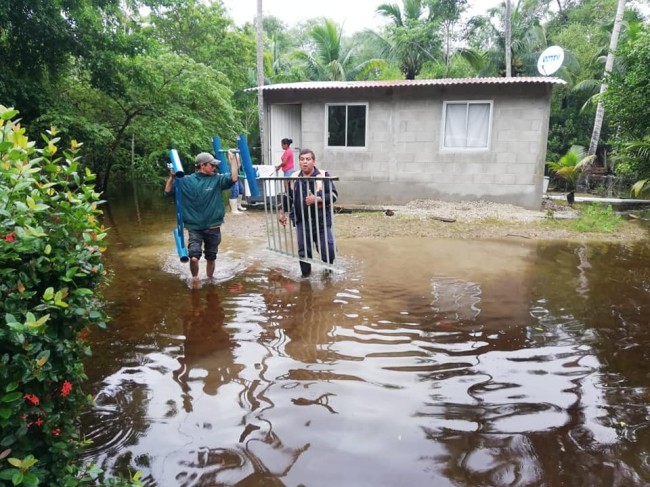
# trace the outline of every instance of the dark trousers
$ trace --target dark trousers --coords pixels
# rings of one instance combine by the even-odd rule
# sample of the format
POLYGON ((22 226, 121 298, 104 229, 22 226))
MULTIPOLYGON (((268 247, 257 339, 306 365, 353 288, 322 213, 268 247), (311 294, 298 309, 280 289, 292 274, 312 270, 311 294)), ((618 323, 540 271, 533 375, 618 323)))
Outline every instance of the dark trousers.
MULTIPOLYGON (((304 257, 313 258, 312 248, 316 243, 316 248, 322 261, 330 264, 334 262, 335 254, 334 241, 330 226, 318 225, 314 222, 308 223, 299 222, 296 227, 299 257, 304 257)), ((306 277, 311 274, 311 264, 300 261, 302 275, 306 277)))

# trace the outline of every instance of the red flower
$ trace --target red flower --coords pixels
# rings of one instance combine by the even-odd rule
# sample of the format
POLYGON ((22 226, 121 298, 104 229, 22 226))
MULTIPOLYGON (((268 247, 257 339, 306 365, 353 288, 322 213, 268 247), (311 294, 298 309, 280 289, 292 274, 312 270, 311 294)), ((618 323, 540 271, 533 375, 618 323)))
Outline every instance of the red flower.
POLYGON ((63 397, 67 397, 71 391, 73 386, 72 385, 69 381, 65 380, 61 388, 61 396, 63 397))
POLYGON ((5 235, 0 235, 0 238, 3 239, 8 242, 15 242, 15 235, 12 233, 5 235))
POLYGON ((53 429, 51 433, 52 433, 53 436, 59 436, 61 432, 62 431, 58 428, 54 428, 56 429, 53 429))
POLYGON ((43 422, 44 421, 40 418, 39 418, 34 422, 38 427, 42 426, 43 422))
POLYGON ((36 395, 32 394, 25 394, 23 397, 28 401, 32 403, 32 405, 37 406, 39 405, 40 401, 38 397, 36 395))

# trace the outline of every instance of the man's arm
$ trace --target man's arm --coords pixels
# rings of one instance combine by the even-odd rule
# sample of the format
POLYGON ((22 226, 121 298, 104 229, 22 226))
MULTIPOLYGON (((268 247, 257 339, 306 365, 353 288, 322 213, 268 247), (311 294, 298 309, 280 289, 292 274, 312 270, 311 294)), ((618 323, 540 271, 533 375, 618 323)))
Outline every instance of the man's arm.
POLYGON ((174 177, 174 173, 171 169, 167 180, 165 186, 164 193, 167 197, 173 194, 174 177))
POLYGON ((234 184, 238 181, 238 175, 240 164, 240 160, 238 156, 232 150, 228 150, 228 159, 230 164, 231 172, 231 179, 234 184))

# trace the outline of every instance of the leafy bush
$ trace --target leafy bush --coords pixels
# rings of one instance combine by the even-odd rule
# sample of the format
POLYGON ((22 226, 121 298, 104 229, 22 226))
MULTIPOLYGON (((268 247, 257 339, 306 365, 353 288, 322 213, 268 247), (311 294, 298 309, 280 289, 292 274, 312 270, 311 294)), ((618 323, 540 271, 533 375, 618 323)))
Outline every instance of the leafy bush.
POLYGON ((81 358, 91 354, 84 337, 91 326, 105 327, 106 317, 95 291, 105 275, 101 257, 106 245, 106 233, 98 220, 100 197, 92 185, 94 175, 81 167, 77 154, 80 144, 73 141, 70 149, 59 154, 55 129, 43 134, 44 148, 39 149, 25 135, 25 129, 12 120, 18 112, 0 105, 0 485, 9 480, 13 485, 38 485, 75 486, 92 481, 102 470, 76 466, 75 461, 84 442, 79 436, 77 419, 81 410, 92 404, 92 398, 82 392, 82 383, 86 378, 81 358))
POLYGON ((613 212, 611 205, 605 206, 593 204, 588 206, 582 211, 579 219, 573 225, 576 230, 583 232, 599 232, 610 233, 614 232, 622 221, 621 217, 613 212))

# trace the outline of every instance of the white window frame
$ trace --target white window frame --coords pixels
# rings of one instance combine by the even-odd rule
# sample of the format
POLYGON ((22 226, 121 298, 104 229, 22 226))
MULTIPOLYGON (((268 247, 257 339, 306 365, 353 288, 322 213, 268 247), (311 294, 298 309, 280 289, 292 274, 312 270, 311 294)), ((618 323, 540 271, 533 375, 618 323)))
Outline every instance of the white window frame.
POLYGON ((367 149, 368 145, 369 108, 369 102, 341 102, 339 103, 333 102, 325 104, 325 111, 324 115, 325 119, 325 138, 324 145, 327 149, 338 150, 360 150, 367 149), (366 118, 364 138, 365 143, 364 146, 347 146, 347 139, 348 133, 347 129, 348 121, 348 112, 347 108, 351 106, 364 106, 365 108, 366 118), (339 146, 329 146, 329 106, 346 106, 345 139, 345 145, 339 146))
POLYGON ((441 132, 440 146, 442 151, 459 151, 463 152, 470 151, 483 151, 490 150, 491 144, 491 137, 493 122, 493 100, 455 100, 451 101, 443 101, 441 132), (467 105, 468 110, 470 105, 489 105, 489 114, 487 140, 486 146, 482 147, 461 147, 457 146, 453 147, 449 147, 445 146, 446 125, 447 117, 447 107, 450 105, 461 105, 463 104, 467 105))

